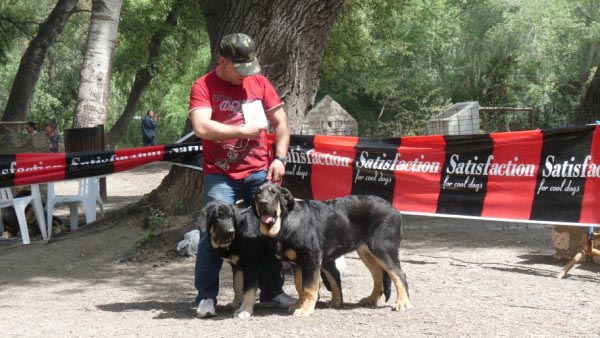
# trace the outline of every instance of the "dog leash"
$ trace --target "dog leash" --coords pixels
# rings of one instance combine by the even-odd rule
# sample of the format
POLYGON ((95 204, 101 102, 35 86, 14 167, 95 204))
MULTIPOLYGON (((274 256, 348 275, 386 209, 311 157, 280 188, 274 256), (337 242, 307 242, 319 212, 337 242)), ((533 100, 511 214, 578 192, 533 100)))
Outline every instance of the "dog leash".
POLYGON ((250 207, 245 208, 240 211, 241 215, 242 214, 249 212, 252 208, 251 205, 250 207))

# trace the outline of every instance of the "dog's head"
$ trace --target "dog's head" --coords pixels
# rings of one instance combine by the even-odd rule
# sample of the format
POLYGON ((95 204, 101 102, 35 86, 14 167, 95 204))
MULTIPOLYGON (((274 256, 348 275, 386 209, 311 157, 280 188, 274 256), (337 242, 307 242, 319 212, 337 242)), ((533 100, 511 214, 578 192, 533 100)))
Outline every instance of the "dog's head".
POLYGON ((271 237, 276 237, 280 231, 282 218, 286 217, 289 211, 293 210, 295 205, 295 201, 290 191, 271 182, 264 182, 257 190, 254 196, 253 210, 260 221, 260 228, 261 234, 271 237))
POLYGON ((228 248, 235 237, 235 228, 236 220, 240 217, 239 213, 235 207, 220 201, 214 201, 207 204, 202 210, 198 219, 198 225, 200 230, 207 233, 210 237, 210 244, 214 249, 228 248))

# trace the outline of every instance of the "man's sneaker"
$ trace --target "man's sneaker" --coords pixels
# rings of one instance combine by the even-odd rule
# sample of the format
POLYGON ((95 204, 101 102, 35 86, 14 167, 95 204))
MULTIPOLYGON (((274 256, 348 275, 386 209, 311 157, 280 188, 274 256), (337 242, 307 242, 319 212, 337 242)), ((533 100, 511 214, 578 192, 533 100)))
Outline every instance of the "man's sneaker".
POLYGON ((216 316, 215 304, 213 299, 204 299, 202 300, 201 300, 196 310, 196 316, 200 318, 204 318, 216 316))
POLYGON ((297 299, 290 296, 283 292, 271 300, 269 301, 259 303, 263 306, 268 307, 273 307, 286 308, 286 309, 290 306, 296 303, 297 299))

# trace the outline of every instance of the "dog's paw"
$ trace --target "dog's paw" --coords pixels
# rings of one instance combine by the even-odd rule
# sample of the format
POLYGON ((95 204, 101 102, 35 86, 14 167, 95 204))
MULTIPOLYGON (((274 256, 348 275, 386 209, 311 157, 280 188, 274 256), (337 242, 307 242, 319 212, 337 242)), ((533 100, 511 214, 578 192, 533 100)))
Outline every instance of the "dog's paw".
POLYGON ((300 305, 299 302, 296 302, 296 303, 289 306, 288 311, 289 313, 293 313, 298 309, 301 307, 301 303, 300 305))
POLYGON ((412 308, 412 305, 408 299, 404 301, 398 301, 392 308, 393 311, 404 311, 409 309, 412 308))
POLYGON ((297 309, 293 312, 293 316, 298 317, 307 317, 311 315, 314 311, 314 309, 310 309, 301 308, 297 309))
POLYGON ((371 296, 363 298, 358 302, 360 305, 367 306, 377 306, 378 300, 379 299, 371 296))
POLYGON ((334 308, 341 308, 342 306, 342 302, 340 301, 333 301, 333 300, 329 302, 329 307, 334 308))
POLYGON ((237 309, 241 306, 241 302, 238 302, 234 301, 229 303, 224 306, 226 309, 233 310, 237 309))
POLYGON ((252 314, 245 310, 239 309, 234 312, 234 318, 242 319, 246 319, 250 318, 252 314))

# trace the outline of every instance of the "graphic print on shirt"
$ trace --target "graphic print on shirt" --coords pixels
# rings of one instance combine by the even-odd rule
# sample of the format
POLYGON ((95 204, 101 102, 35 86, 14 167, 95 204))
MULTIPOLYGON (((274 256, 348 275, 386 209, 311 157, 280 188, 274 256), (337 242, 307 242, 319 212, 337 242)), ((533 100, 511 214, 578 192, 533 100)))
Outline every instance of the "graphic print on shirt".
MULTIPOLYGON (((225 171, 229 170, 231 165, 240 161, 254 148, 260 145, 256 140, 242 139, 236 139, 234 140, 229 140, 217 141, 218 146, 214 161, 215 166, 225 171)), ((214 95, 213 100, 219 106, 218 117, 213 112, 213 119, 217 121, 231 125, 242 125, 244 122, 242 105, 248 101, 244 99, 240 100, 235 100, 226 95, 214 95)))
POLYGON ((232 100, 231 96, 221 95, 213 95, 213 101, 217 102, 219 106, 219 110, 223 115, 219 120, 223 119, 223 121, 229 120, 234 118, 242 113, 242 104, 246 102, 246 100, 232 100))
POLYGON ((215 159, 215 165, 223 170, 229 170, 229 163, 234 163, 238 161, 238 159, 243 158, 247 154, 249 150, 257 146, 256 142, 250 147, 247 146, 252 142, 248 139, 239 139, 236 144, 223 144, 222 148, 226 155, 224 158, 220 157, 215 159), (240 156, 240 153, 244 153, 244 155, 240 156))

